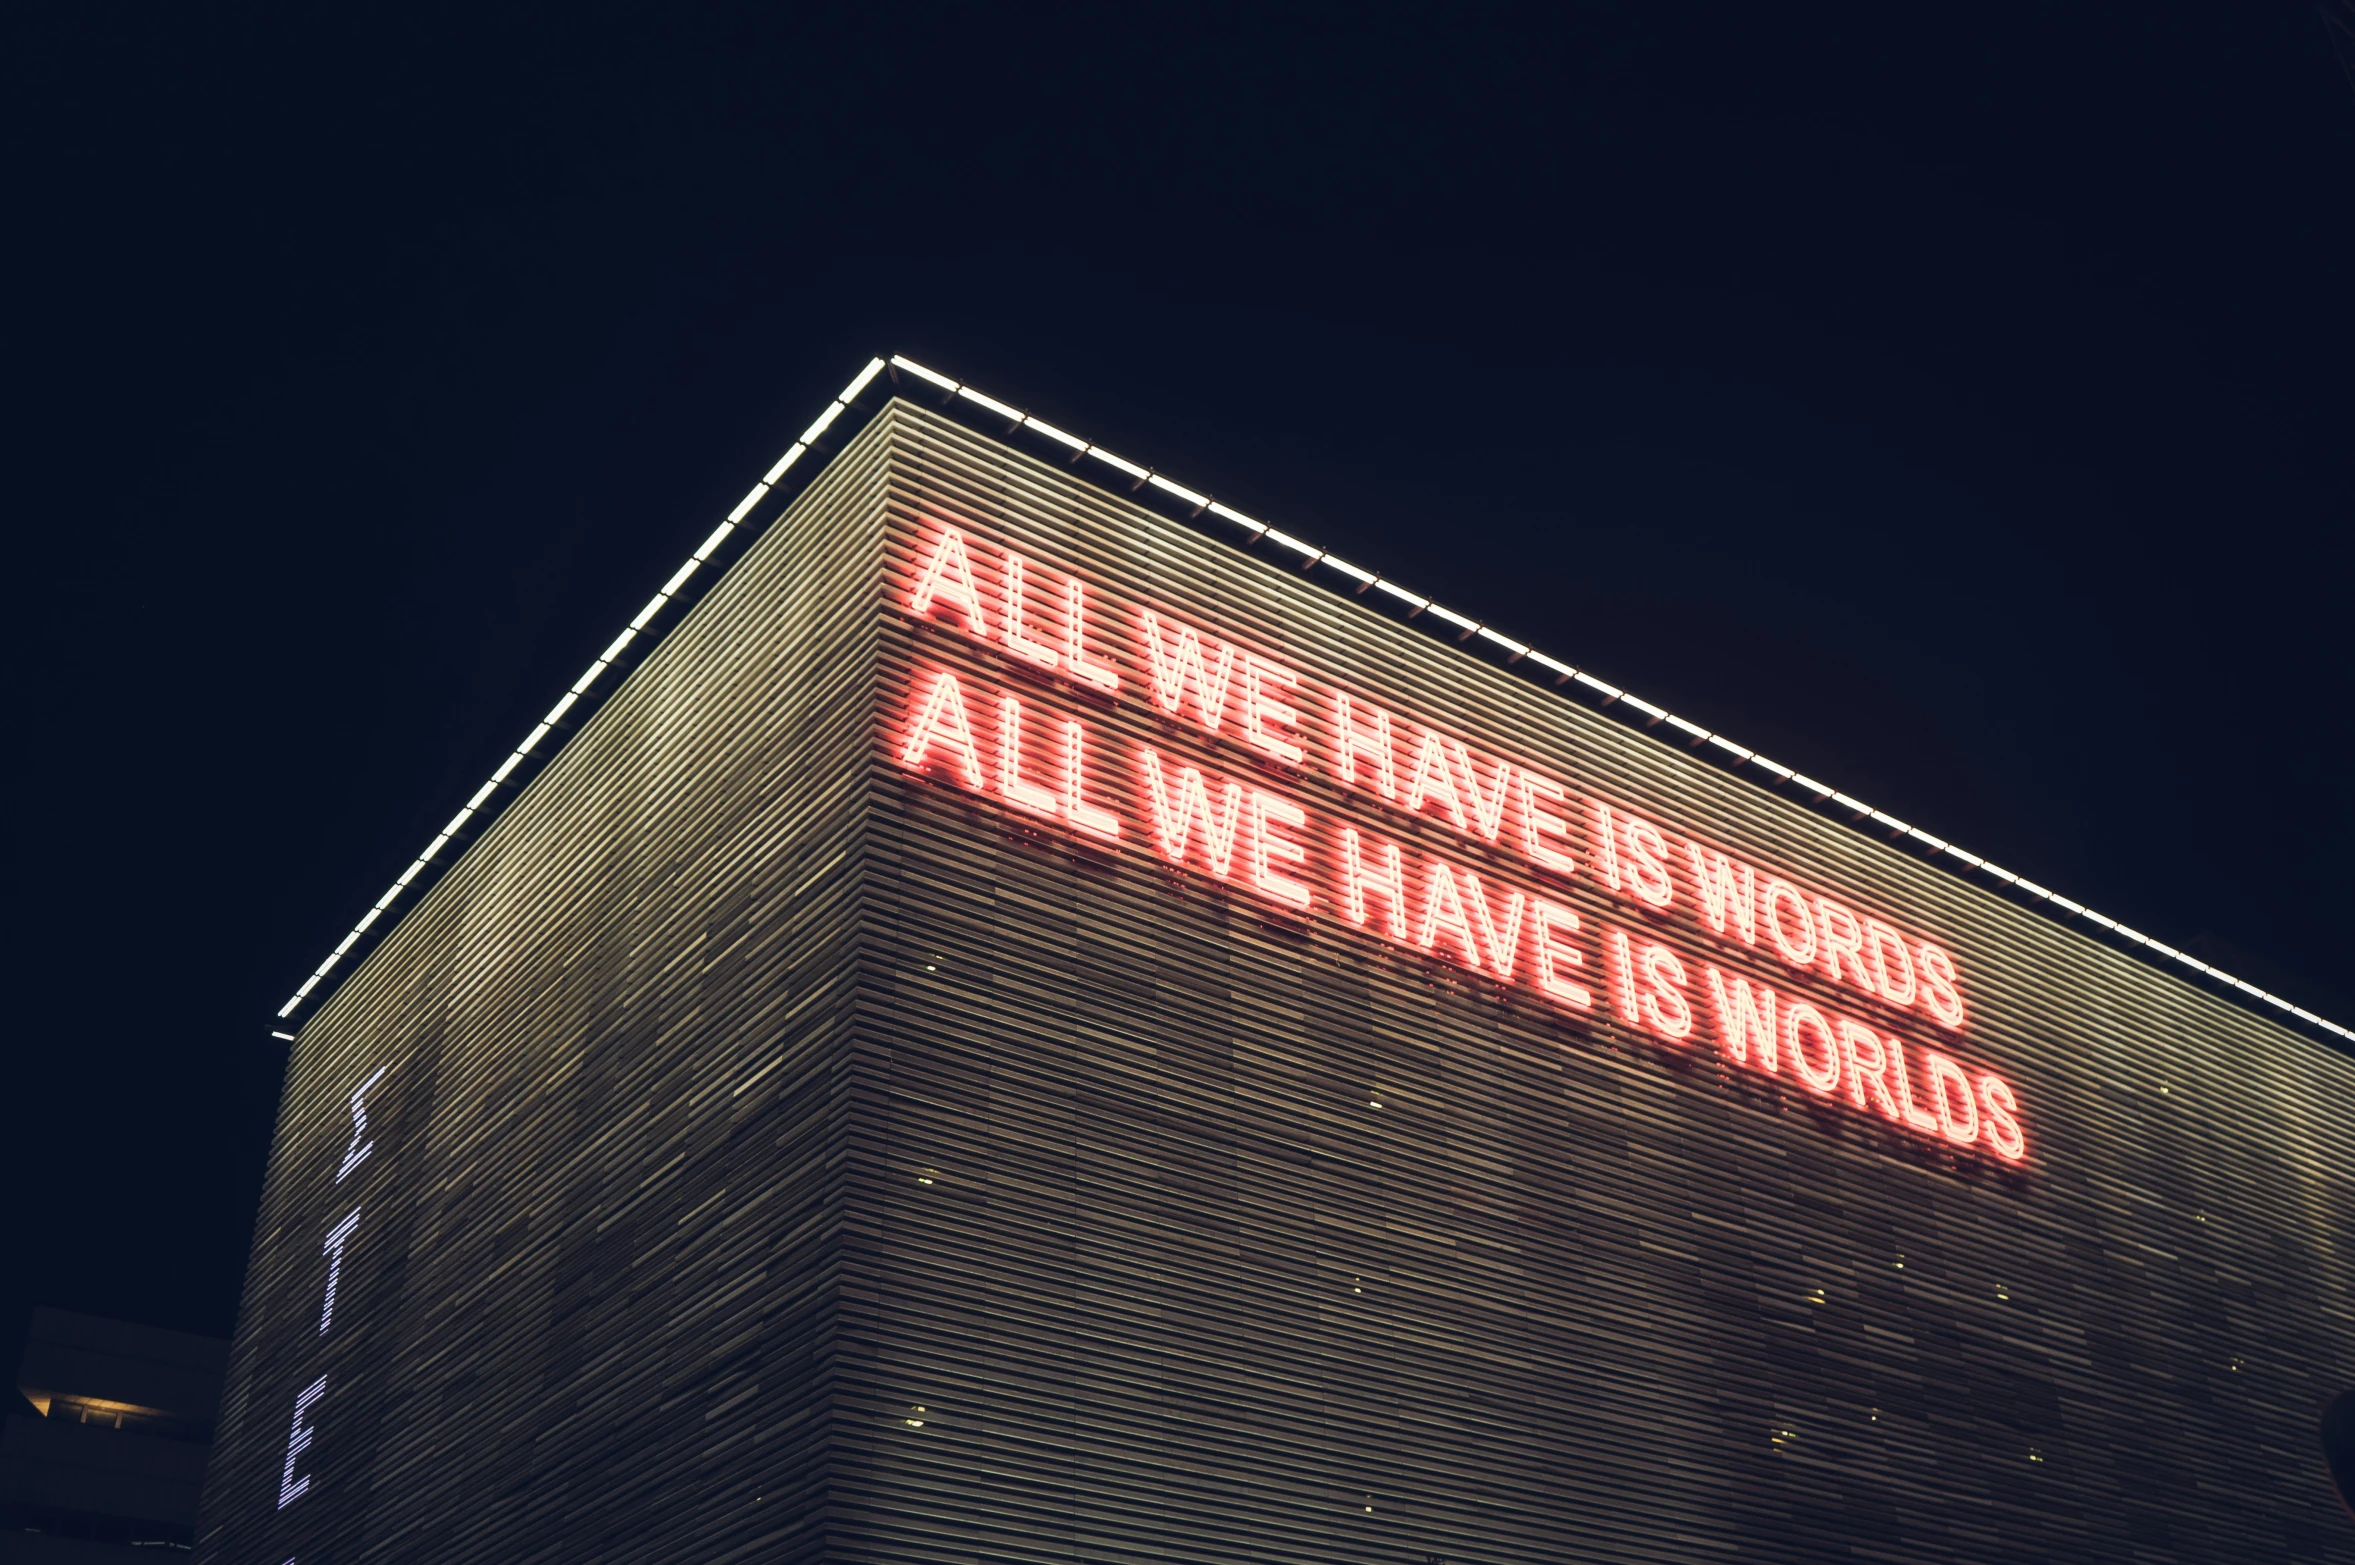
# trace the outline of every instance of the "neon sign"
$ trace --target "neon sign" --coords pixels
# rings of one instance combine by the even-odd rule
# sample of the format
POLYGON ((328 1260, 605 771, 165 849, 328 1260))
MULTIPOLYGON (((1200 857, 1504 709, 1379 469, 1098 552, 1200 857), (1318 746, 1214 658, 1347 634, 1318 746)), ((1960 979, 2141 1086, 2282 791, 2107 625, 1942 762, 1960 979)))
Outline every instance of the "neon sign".
POLYGON ((1253 893, 1278 918, 1320 918, 1537 997, 1574 1022, 1603 1020, 1678 1049, 1713 1042, 1723 1060, 1932 1142, 2021 1163, 2027 1144, 2016 1094, 1998 1073, 1967 1067, 1947 1052, 1969 1021, 1962 979, 1951 953, 1893 922, 1561 781, 1514 757, 1482 755, 1459 736, 1289 667, 1274 658, 952 526, 923 524, 894 602, 912 619, 988 649, 1020 685, 928 660, 915 666, 890 748, 908 771, 981 796, 1103 851, 1138 853, 1253 893), (1150 742, 1107 714, 1131 713, 1162 736, 1150 742), (1350 816, 1302 802, 1315 791, 1336 798, 1350 816))

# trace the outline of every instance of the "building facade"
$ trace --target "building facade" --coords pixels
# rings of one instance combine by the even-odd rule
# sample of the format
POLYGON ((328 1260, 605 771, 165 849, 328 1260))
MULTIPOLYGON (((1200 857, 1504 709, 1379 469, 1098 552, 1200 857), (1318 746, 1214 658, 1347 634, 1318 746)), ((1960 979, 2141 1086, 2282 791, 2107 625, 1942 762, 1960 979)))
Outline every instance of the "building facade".
POLYGON ((2355 1057, 2087 935, 1559 688, 1508 641, 1336 562, 1314 570, 1171 483, 1102 485, 915 377, 866 385, 739 555, 450 862, 352 970, 305 1000, 251 1264, 198 1551, 219 1562, 1121 1559, 1651 1561, 1708 1558, 2355 1560, 2314 1427, 2355 1373, 2355 1057))
POLYGON ((20 1402, 0 1429, 0 1565, 92 1565, 157 1557, 137 1550, 183 1553, 192 1547, 208 1448, 221 1395, 229 1343, 198 1335, 44 1307, 32 1311, 15 1381, 20 1402))

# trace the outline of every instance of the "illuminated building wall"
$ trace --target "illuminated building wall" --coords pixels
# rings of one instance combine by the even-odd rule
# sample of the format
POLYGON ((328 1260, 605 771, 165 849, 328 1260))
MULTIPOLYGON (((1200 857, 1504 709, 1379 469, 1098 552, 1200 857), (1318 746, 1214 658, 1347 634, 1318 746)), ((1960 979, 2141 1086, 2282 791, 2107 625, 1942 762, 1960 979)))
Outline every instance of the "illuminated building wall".
POLYGON ((888 401, 300 1031, 262 1211, 200 1548, 218 1561, 895 1559, 1662 1560, 1708 1557, 2355 1559, 2312 1429, 2355 1374, 2355 1060, 2065 930, 1456 647, 908 400, 888 401))

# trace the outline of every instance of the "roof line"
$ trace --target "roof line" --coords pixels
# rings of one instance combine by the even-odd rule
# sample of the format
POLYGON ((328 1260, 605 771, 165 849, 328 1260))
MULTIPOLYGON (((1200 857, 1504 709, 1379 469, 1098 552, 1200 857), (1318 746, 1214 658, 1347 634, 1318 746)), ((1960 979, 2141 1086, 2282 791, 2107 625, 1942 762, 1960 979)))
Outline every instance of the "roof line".
MULTIPOLYGON (((486 812, 494 813, 498 793, 518 768, 534 760, 544 763, 563 742, 563 734, 544 753, 541 748, 575 706, 687 586, 691 580, 885 366, 882 359, 874 357, 788 449, 567 690, 559 700, 278 1010, 275 1019, 284 1022, 417 880, 435 865, 442 850, 486 812)), ((292 1034, 274 1027, 273 1036, 291 1040, 292 1034)))
MULTIPOLYGON (((871 358, 552 708, 277 1012, 279 1022, 287 1020, 418 879, 443 863, 437 858, 460 833, 498 811, 501 790, 521 765, 552 756, 565 737, 557 726, 757 508, 887 366, 896 385, 902 371, 942 392, 943 407, 963 402, 1007 421, 1006 436, 1024 429, 1068 450, 1073 465, 1085 456, 1119 476, 1132 496, 1150 487, 1187 508, 1189 521, 1208 514, 1243 531, 1243 546, 1264 542, 1297 558, 1302 572, 1322 567, 1340 579, 1326 584, 1357 597, 1376 592, 1410 621, 1421 619, 1467 651, 1475 643, 1501 657, 1506 666, 1539 669, 1553 688, 1573 687, 1606 710, 1617 708, 1643 731, 1666 728, 1682 736, 1681 748, 1719 758, 1735 774, 1754 766, 1776 787, 1787 784, 1812 796, 1798 802, 1831 806, 1860 832, 1918 845, 1933 863, 1971 884, 1980 874, 2061 921, 2082 920, 2168 973, 2206 978, 2237 1002, 2256 1002, 2345 1043, 2355 1043, 2355 1032, 1931 834, 1397 583, 1363 568, 901 355, 871 358)), ((273 1036, 290 1040, 293 1034, 273 1027, 273 1036)))

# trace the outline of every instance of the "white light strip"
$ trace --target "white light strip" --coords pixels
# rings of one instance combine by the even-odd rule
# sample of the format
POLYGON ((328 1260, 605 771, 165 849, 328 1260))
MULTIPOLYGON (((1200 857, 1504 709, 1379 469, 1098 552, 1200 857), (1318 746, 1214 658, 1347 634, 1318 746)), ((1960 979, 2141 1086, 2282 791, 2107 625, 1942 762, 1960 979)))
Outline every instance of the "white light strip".
POLYGON ((754 486, 728 515, 727 520, 731 523, 739 523, 770 490, 770 484, 765 480, 754 486))
POLYGON ((968 387, 959 387, 959 395, 980 405, 1018 425, 1023 421, 1024 415, 1018 410, 1010 407, 968 387))
POLYGON ((1269 530, 1266 525, 1233 510, 1214 500, 1208 507, 1210 513, 1248 529, 1256 536, 1264 534, 1269 530))
POLYGON ((843 410, 846 404, 839 399, 830 404, 824 412, 803 432, 796 444, 806 447, 813 445, 822 436, 843 410))
MULTIPOLYGON (((787 452, 601 654, 418 857, 413 861, 276 1013, 281 1020, 293 1012, 435 858, 442 848, 482 810, 519 766, 533 754, 579 698, 677 594, 683 583, 724 544, 744 518, 768 495, 775 483, 885 367, 885 360, 873 358, 787 452)), ((953 390, 954 384, 916 366, 895 360, 902 367, 953 390)), ((291 1040, 294 1035, 274 1030, 273 1037, 291 1040)))
POLYGON ((1078 452, 1083 452, 1088 448, 1086 442, 1036 418, 1026 416, 1023 422, 1026 427, 1038 432, 1078 452))
POLYGON ((1168 480, 1155 473, 1149 480, 1152 485, 1175 495, 1199 509, 1208 507, 1210 498, 1168 480))
POLYGON ((893 368, 907 371, 953 394, 958 388, 958 383, 899 355, 894 355, 890 362, 893 368))
POLYGON ((1543 653, 1532 650, 1528 655, 1529 662, 1542 668, 1555 675, 1558 682, 1575 676, 1577 670, 1543 653))
POLYGON ((1146 480, 1151 476, 1148 470, 1127 461, 1099 447, 1091 445, 1087 448, 1087 454, 1140 481, 1146 480))
POLYGON ((1425 612, 1435 619, 1457 627, 1467 635, 1477 628, 1477 622, 1434 602, 1426 604, 1425 612))
POLYGON ((1856 826, 1871 823, 2040 899, 2044 905, 2107 930, 2344 1040, 2355 1042, 2355 1032, 2162 944, 1872 807, 1463 616, 1384 578, 1346 564, 1310 545, 899 355, 871 360, 673 577, 669 583, 504 763, 471 803, 403 874, 388 893, 277 1013, 282 1018, 295 1009, 397 894, 411 882, 490 794, 536 747, 590 683, 699 566, 711 557, 742 519, 887 365, 1027 428, 1240 527, 1301 554, 1311 566, 1321 561, 1407 607, 1409 619, 1425 613, 1462 631, 1456 640, 1481 639, 1563 681, 1570 681, 1667 725, 1728 753, 1735 765, 1754 764, 1780 781, 1790 782, 1854 812, 1856 826))

